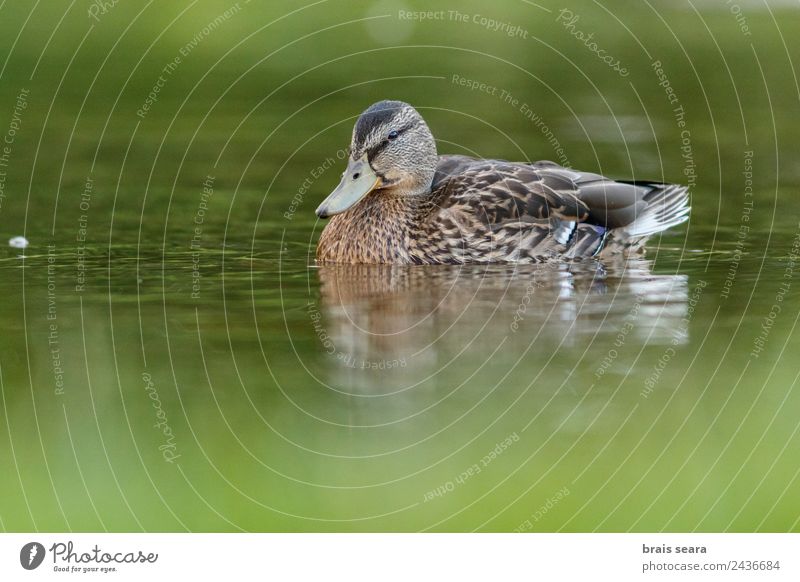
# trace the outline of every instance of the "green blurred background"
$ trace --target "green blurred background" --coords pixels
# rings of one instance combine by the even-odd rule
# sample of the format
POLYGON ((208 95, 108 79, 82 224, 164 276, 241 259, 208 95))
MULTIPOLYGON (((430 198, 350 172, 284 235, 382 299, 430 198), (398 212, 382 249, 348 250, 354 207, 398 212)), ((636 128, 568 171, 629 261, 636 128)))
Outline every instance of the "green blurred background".
POLYGON ((784 2, 463 2, 107 2, 13 1, 0 3, 0 136, 9 139, 0 192, 0 238, 25 235, 32 245, 25 251, 7 248, 0 261, 0 384, 3 413, 0 417, 0 527, 10 531, 406 531, 427 529, 441 531, 798 531, 800 518, 797 362, 797 273, 800 94, 796 72, 800 10, 784 2), (521 160, 550 159, 609 176, 691 183, 692 221, 652 241, 647 262, 548 269, 318 269, 312 256, 321 227, 312 211, 337 182, 353 121, 370 103, 387 97, 414 103, 431 127, 441 152, 521 160), (509 326, 527 293, 529 301, 518 329, 509 326), (424 21, 406 16, 419 10, 438 12, 424 21), (470 90, 459 78, 488 86, 470 90), (626 68, 621 75, 602 56, 626 68))

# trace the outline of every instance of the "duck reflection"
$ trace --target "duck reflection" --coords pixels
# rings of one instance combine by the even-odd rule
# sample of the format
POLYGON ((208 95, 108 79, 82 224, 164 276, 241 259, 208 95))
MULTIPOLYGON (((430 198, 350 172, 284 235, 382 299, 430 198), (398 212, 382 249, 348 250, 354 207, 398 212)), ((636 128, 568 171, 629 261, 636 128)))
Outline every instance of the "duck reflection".
POLYGON ((685 342, 688 284, 686 275, 653 274, 649 260, 629 260, 615 265, 591 261, 521 265, 403 266, 395 265, 327 265, 319 267, 321 322, 331 340, 329 355, 337 364, 326 369, 351 370, 342 377, 337 374, 328 379, 374 392, 377 378, 385 391, 416 381, 430 381, 432 374, 455 361, 481 363, 512 361, 524 352, 529 359, 561 357, 567 364, 604 351, 623 334, 624 344, 679 344, 685 342), (359 370, 372 370, 372 374, 353 373, 359 370))

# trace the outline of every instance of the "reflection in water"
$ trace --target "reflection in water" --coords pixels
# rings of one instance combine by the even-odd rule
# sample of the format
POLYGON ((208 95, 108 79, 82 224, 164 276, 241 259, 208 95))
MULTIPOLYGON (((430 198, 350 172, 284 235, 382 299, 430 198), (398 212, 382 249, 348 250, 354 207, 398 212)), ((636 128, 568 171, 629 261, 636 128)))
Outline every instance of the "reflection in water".
POLYGON ((543 365, 560 356, 576 360, 565 364, 572 367, 583 361, 592 370, 615 344, 679 345, 687 342, 687 276, 652 274, 650 261, 638 259, 610 265, 596 262, 508 265, 443 266, 341 265, 320 267, 322 314, 319 320, 330 340, 327 352, 339 362, 326 368, 332 372, 328 380, 335 385, 366 393, 385 393, 425 380, 457 358, 468 357, 473 364, 508 362, 510 367, 521 357, 542 359, 543 365), (404 368, 404 373, 392 374, 394 368, 404 368))
MULTIPOLYGON (((705 258, 659 256, 658 270, 679 269, 690 276, 654 274, 650 262, 445 267, 341 266, 309 267, 304 256, 288 261, 210 250, 202 254, 202 300, 192 300, 192 259, 185 250, 169 253, 134 249, 94 250, 85 258, 87 289, 76 294, 72 250, 59 248, 51 275, 48 254, 29 251, 24 271, 15 256, 0 266, 6 341, 0 354, 0 383, 18 458, 35 461, 46 484, 45 459, 73 529, 102 529, 84 490, 130 493, 145 527, 219 527, 204 500, 213 500, 217 508, 241 507, 228 518, 245 529, 514 530, 564 486, 571 494, 536 527, 541 530, 642 529, 648 527, 725 529, 729 514, 697 515, 697 483, 714 493, 730 486, 730 504, 746 508, 741 522, 754 528, 764 519, 763 502, 775 503, 771 491, 754 497, 765 470, 743 470, 732 478, 767 430, 775 431, 778 450, 798 428, 788 390, 798 371, 789 360, 744 360, 781 283, 759 288, 752 301, 762 300, 747 320, 735 308, 749 301, 750 286, 736 298, 720 300, 730 265, 725 260, 704 271, 705 258), (65 394, 55 394, 49 294, 53 284, 65 394), (150 381, 175 440, 176 464, 165 461, 150 381), (482 471, 443 497, 429 496, 477 463, 482 471), (487 467, 480 461, 507 438, 515 442, 487 467), (740 322, 743 328, 735 356, 723 357, 740 322), (150 500, 155 483, 175 516, 150 500), (732 461, 730 473, 714 471, 724 450, 732 461), (688 500, 685 512, 675 513, 675 500, 688 500), (654 502, 652 513, 642 512, 641 499, 654 502), (743 421, 757 402, 762 414, 743 421)), ((3 521, 33 527, 13 478, 2 492, 10 501, 3 521)), ((784 259, 763 265, 760 258, 742 259, 736 282, 753 281, 760 272, 784 273, 784 259)), ((775 528, 796 529, 797 501, 788 495, 774 513, 775 528)), ((789 318, 776 322, 769 341, 782 348, 792 322, 789 318)), ((41 528, 68 528, 56 509, 41 528)), ((46 489, 36 493, 36 502, 56 504, 46 489)), ((122 516, 115 527, 136 528, 135 519, 122 516)), ((778 485, 783 490, 795 476, 789 471, 778 485)), ((794 339, 785 353, 798 351, 794 339)))

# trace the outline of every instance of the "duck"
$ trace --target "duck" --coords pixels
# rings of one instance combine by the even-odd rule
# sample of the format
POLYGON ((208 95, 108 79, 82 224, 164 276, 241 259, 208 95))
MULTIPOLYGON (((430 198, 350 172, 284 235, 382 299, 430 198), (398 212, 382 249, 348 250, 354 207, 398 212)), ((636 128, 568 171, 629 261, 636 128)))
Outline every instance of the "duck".
POLYGON ((528 163, 454 155, 439 155, 432 132, 418 111, 406 102, 385 99, 368 107, 358 118, 353 128, 346 168, 340 182, 315 210, 318 218, 329 219, 320 236, 316 252, 317 263, 426 265, 436 264, 531 263, 634 256, 643 254, 648 237, 687 221, 690 211, 688 190, 685 186, 642 180, 613 180, 595 173, 578 171, 546 160, 528 163))

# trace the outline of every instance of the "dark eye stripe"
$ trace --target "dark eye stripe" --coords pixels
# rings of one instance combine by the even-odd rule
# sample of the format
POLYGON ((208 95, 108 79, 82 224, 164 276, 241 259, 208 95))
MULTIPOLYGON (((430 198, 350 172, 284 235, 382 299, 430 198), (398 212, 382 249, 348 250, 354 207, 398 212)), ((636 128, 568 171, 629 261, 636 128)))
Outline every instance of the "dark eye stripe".
MULTIPOLYGON (((391 142, 387 139, 385 139, 368 151, 368 159, 370 161, 386 148, 391 142)), ((413 126, 413 124, 404 127, 397 130, 392 130, 397 134, 392 141, 394 141, 413 126)))
POLYGON ((407 125, 407 126, 397 129, 391 131, 390 134, 394 134, 393 140, 394 139, 396 139, 404 133, 410 129, 411 129, 412 125, 407 125))

